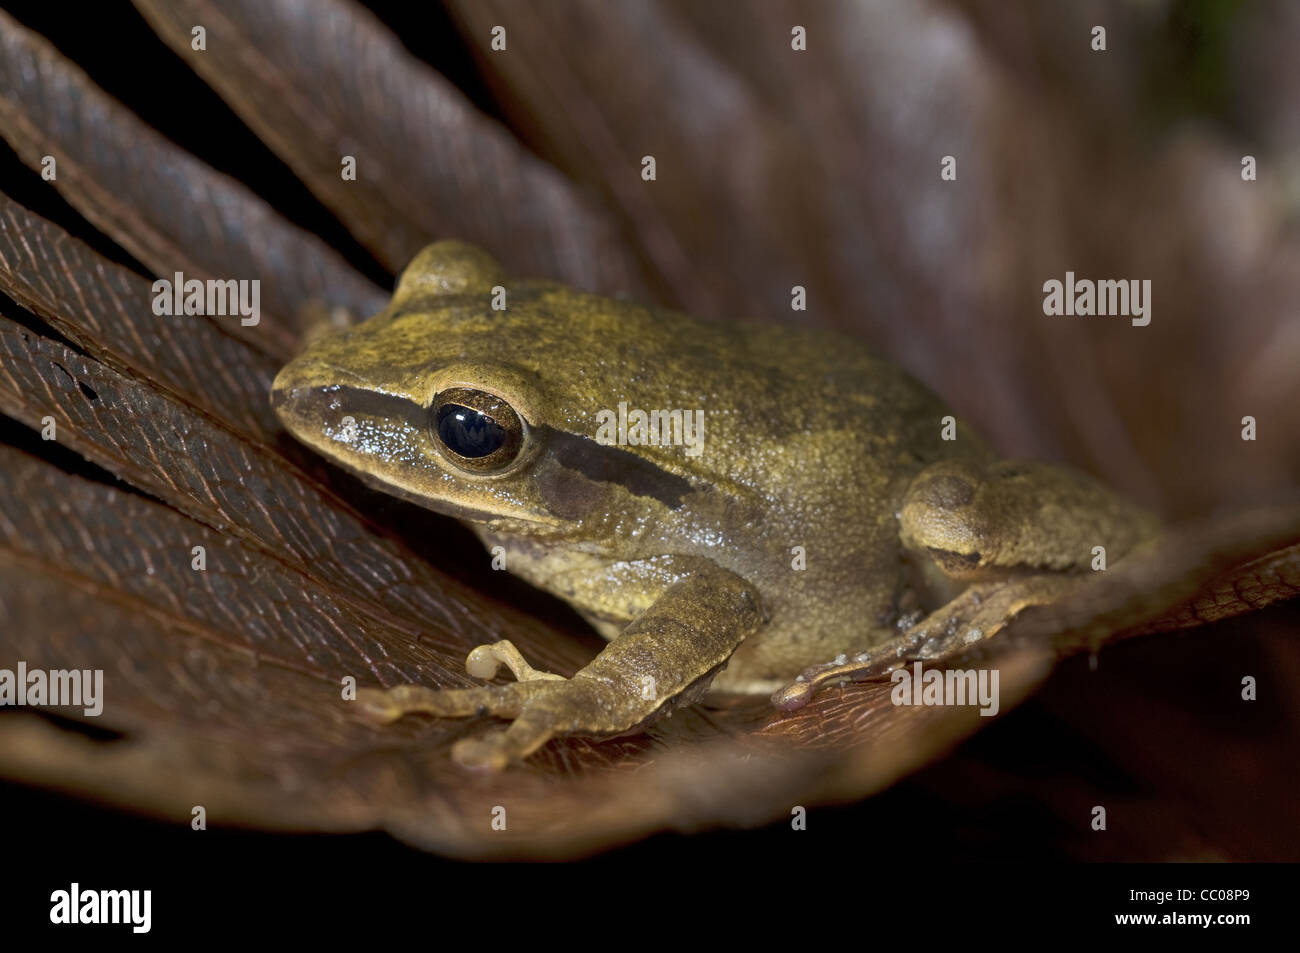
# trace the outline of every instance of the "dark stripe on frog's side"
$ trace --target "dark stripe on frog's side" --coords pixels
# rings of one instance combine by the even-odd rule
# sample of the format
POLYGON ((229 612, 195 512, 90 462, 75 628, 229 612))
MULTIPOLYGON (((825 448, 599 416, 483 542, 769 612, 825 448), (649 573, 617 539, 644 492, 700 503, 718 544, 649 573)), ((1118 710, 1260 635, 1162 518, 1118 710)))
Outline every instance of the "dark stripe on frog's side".
POLYGON ((622 448, 600 444, 593 438, 569 433, 544 426, 536 429, 551 458, 562 467, 578 473, 596 483, 621 485, 634 495, 651 498, 672 509, 680 509, 684 498, 692 489, 688 480, 665 470, 650 461, 622 448))

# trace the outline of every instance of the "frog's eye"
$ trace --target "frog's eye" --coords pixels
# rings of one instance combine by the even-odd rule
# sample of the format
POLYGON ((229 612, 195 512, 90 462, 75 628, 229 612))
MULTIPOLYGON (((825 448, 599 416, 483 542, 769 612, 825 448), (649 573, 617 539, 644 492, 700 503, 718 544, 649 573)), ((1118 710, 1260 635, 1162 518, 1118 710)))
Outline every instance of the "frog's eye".
POLYGON ((494 394, 466 388, 453 388, 438 393, 431 408, 431 428, 434 436, 453 463, 470 472, 485 473, 504 469, 518 456, 523 443, 524 427, 520 418, 505 400, 494 394))

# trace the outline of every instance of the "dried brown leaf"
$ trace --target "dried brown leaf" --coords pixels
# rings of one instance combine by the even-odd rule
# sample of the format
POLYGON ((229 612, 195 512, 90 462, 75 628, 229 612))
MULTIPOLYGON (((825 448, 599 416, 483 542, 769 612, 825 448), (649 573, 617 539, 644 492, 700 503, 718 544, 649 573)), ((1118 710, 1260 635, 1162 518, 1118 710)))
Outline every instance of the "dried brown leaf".
POLYGON ((155 316, 150 282, 100 256, 58 228, 0 194, 0 289, 48 322, 87 353, 114 368, 130 372, 254 438, 269 443, 280 430, 266 396, 279 364, 206 320, 184 315, 155 316))
POLYGON ((440 238, 469 239, 490 248, 513 273, 556 278, 592 290, 623 294, 640 290, 640 264, 630 255, 616 222, 544 163, 524 151, 504 128, 478 114, 457 89, 411 54, 366 11, 353 4, 326 0, 261 0, 156 2, 137 0, 136 6, 174 51, 191 65, 390 269, 399 272, 423 245, 440 238), (207 50, 193 51, 191 31, 196 23, 207 29, 207 50), (340 174, 343 156, 356 158, 356 178, 345 181, 340 174))
POLYGON ((346 308, 354 315, 367 316, 383 307, 383 294, 319 239, 288 223, 250 190, 173 145, 105 93, 47 43, 0 10, 0 133, 29 167, 40 169, 43 155, 55 156, 57 173, 52 185, 81 213, 146 266, 169 279, 178 270, 188 278, 261 279, 263 320, 255 328, 237 328, 253 344, 283 359, 292 354, 306 318, 302 310, 311 302, 346 308))
MULTIPOLYGON (((748 19, 702 6, 490 3, 456 7, 474 45, 499 21, 509 29, 510 55, 483 60, 533 142, 625 215, 664 286, 698 312, 833 324, 875 338, 992 431, 1004 447, 1041 456, 1075 456, 1176 513, 1292 486, 1298 429, 1284 315, 1296 247, 1267 191, 1239 195, 1224 183, 1232 148, 1214 137, 1177 140, 1156 156, 1121 123, 1106 149, 1091 149, 1089 121, 1068 128, 1054 118, 1070 91, 1031 87, 951 11, 819 3, 795 9, 816 45, 804 59, 789 58, 789 12, 757 4, 748 19), (1044 322, 1036 289, 1073 263, 1156 275, 1162 310, 1153 329, 1044 322), (1227 197, 1249 252, 1223 268, 1205 225, 1227 197), (1250 332, 1225 342, 1221 315, 1248 302, 1250 332), (1238 403, 1269 425, 1250 447, 1237 436, 1238 403), (788 294, 791 283, 809 285, 813 311, 791 315, 788 294), (938 182, 937 159, 960 154, 960 184, 938 182), (638 160, 655 153, 662 180, 643 183, 638 160), (1149 229, 1118 227, 1146 208, 1149 229)), ((797 805, 861 797, 894 783, 988 722, 971 709, 895 707, 881 679, 825 691, 799 712, 778 715, 762 698, 695 706, 631 739, 558 741, 503 776, 470 775, 447 757, 450 742, 484 725, 413 718, 379 730, 359 722, 340 698, 340 678, 466 685, 462 657, 472 645, 510 636, 533 662, 569 673, 591 650, 554 625, 453 580, 284 455, 259 399, 274 364, 198 318, 166 322, 143 311, 145 285, 12 204, 0 206, 0 285, 87 353, 0 321, 0 410, 34 427, 53 416, 60 441, 155 499, 85 480, 11 450, 0 451, 0 468, 13 492, 0 497, 0 646, 34 666, 104 668, 111 740, 93 741, 32 714, 0 717, 0 771, 185 821, 203 803, 215 822, 316 830, 388 829, 415 844, 464 856, 573 856, 657 830, 771 822, 797 805), (508 831, 490 829, 493 806, 508 807, 508 831), (208 571, 190 569, 192 546, 206 547, 208 571)), ((609 291, 636 287, 637 265, 609 215, 470 109, 455 91, 351 4, 139 2, 152 24, 394 269, 429 237, 475 237, 513 267, 609 291), (192 23, 208 27, 208 53, 189 55, 192 23), (358 181, 337 177, 342 153, 359 155, 358 181)), ((349 305, 376 295, 322 254, 236 187, 159 140, 44 44, 0 14, 1 127, 27 161, 60 143, 70 198, 149 266, 276 278, 290 310, 316 299, 349 305), (176 170, 193 229, 131 190, 163 170, 176 170)), ((1112 567, 958 659, 999 669, 1004 712, 1035 689, 1059 656, 1123 637, 1242 614, 1297 593, 1300 510, 1287 502, 1175 525, 1161 544, 1112 567)), ((284 324, 272 352, 287 346, 298 327, 284 324)))

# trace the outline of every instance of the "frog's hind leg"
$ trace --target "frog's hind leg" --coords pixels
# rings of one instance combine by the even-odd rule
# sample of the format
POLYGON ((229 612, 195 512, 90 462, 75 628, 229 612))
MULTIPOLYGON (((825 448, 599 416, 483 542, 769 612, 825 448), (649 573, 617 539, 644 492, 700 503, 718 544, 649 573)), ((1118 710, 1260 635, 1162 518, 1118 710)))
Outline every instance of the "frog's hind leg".
POLYGON ((808 668, 792 683, 773 694, 772 703, 781 710, 794 710, 805 706, 824 685, 865 680, 886 674, 913 661, 939 661, 956 654, 968 646, 994 636, 1023 610, 1031 606, 1046 604, 1077 583, 1079 577, 1036 575, 1017 582, 972 585, 951 601, 897 636, 855 656, 842 655, 831 661, 808 668))

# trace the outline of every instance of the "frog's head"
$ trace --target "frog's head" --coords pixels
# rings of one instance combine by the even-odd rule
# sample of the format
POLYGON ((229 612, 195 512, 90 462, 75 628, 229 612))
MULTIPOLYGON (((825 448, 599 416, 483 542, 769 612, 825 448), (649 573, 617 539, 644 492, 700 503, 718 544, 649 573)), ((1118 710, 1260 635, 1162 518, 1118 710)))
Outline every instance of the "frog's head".
POLYGON ((640 340, 639 348, 656 347, 663 333, 651 319, 639 330, 624 326, 644 309, 608 313, 612 302, 549 283, 508 283, 499 265, 478 248, 457 242, 441 242, 424 249, 405 269, 388 309, 353 328, 315 342, 280 371, 272 387, 272 404, 291 435, 380 490, 500 532, 597 538, 592 520, 648 519, 680 507, 692 488, 689 464, 679 448, 606 446, 595 439, 597 414, 627 396, 628 359, 623 341, 640 340))

